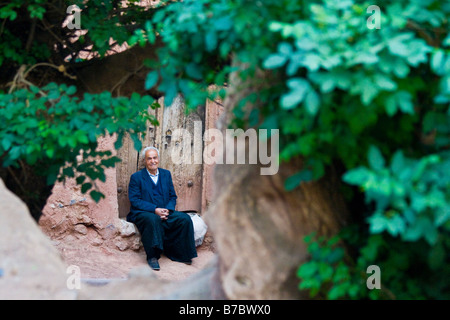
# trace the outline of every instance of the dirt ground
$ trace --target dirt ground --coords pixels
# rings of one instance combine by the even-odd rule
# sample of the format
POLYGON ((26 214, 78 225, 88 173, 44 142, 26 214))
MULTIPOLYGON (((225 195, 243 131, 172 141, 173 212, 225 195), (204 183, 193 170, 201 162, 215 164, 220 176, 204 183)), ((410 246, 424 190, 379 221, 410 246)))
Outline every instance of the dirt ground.
MULTIPOLYGON (((102 280, 119 278, 124 279, 128 278, 129 273, 134 269, 145 267, 150 268, 147 263, 145 253, 142 248, 138 251, 126 250, 127 251, 109 250, 108 248, 89 246, 79 243, 79 246, 75 241, 69 244, 65 243, 55 244, 67 266, 74 265, 80 267, 81 279, 97 279, 102 280)), ((198 257, 194 258, 191 265, 172 261, 163 255, 159 260, 161 269, 154 272, 158 278, 166 280, 182 280, 206 267, 216 254, 206 246, 202 245, 197 248, 198 257)))

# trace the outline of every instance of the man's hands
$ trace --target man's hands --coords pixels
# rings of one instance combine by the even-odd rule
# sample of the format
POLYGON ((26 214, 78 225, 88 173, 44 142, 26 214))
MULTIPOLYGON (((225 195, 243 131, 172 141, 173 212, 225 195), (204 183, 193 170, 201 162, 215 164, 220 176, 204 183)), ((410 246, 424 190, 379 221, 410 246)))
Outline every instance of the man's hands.
POLYGON ((155 211, 155 215, 156 213, 159 217, 160 215, 161 220, 166 220, 168 219, 169 211, 168 209, 160 208, 156 208, 155 211))

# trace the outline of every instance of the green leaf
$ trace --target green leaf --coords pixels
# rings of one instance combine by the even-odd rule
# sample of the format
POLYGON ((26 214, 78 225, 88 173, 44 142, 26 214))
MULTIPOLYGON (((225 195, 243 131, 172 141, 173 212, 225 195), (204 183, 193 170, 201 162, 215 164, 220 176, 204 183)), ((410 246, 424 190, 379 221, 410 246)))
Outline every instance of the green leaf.
POLYGON ((435 219, 434 223, 436 227, 438 227, 450 220, 450 205, 447 205, 442 208, 436 210, 438 211, 435 213, 435 219))
POLYGON ((216 30, 220 31, 224 31, 229 29, 233 26, 233 22, 232 17, 228 16, 223 17, 219 18, 213 22, 216 30))
POLYGON ((412 101, 412 97, 410 93, 406 91, 398 91, 393 94, 386 99, 386 103, 385 105, 386 111, 389 116, 393 116, 397 111, 399 108, 403 113, 410 114, 414 114, 414 106, 412 101))
POLYGON ((396 89, 397 88, 397 84, 393 80, 386 76, 381 74, 378 74, 374 76, 374 80, 377 86, 381 89, 388 91, 392 91, 396 89))
POLYGON ((407 229, 402 235, 402 239, 405 241, 410 241, 414 242, 418 240, 419 240, 422 235, 422 228, 420 220, 420 218, 419 218, 409 227, 407 229))
POLYGON ((81 191, 83 194, 87 192, 88 190, 92 188, 92 184, 88 182, 84 183, 83 183, 81 187, 81 191))
POLYGON ((2 139, 1 144, 2 142, 2 148, 4 152, 7 151, 8 151, 12 144, 12 140, 14 136, 10 135, 12 136, 6 136, 2 139))
POLYGON ((77 90, 76 86, 75 86, 72 85, 68 87, 66 93, 67 95, 71 95, 75 94, 77 90))
POLYGON ((402 234, 405 230, 406 227, 405 222, 400 216, 399 214, 395 214, 394 216, 387 219, 387 231, 393 236, 397 236, 398 234, 402 234))
POLYGON ((368 180, 369 180, 372 174, 367 168, 363 167, 359 167, 346 172, 343 176, 343 181, 349 184, 354 185, 362 185, 368 180))
POLYGON ((298 95, 295 91, 291 92, 282 96, 281 101, 281 105, 283 109, 288 110, 294 108, 302 101, 303 97, 303 96, 298 95))
POLYGON ((443 41, 442 45, 445 47, 449 47, 450 45, 450 32, 445 39, 443 41))
POLYGON ((49 147, 47 147, 45 151, 48 158, 53 158, 54 154, 54 150, 55 151, 53 148, 49 147))
POLYGON ((345 291, 346 293, 345 286, 341 285, 334 285, 330 290, 327 295, 328 295, 328 299, 333 300, 335 300, 341 297, 345 296, 345 291))
POLYGON ((293 175, 286 179, 285 184, 285 188, 288 192, 293 190, 300 185, 301 181, 302 182, 312 181, 313 175, 312 171, 308 170, 305 170, 293 175))
POLYGON ((159 76, 157 71, 152 71, 148 73, 145 83, 145 89, 148 90, 152 88, 157 84, 159 76))
POLYGON ((443 75, 445 72, 445 67, 444 69, 445 63, 445 54, 443 50, 438 49, 433 52, 432 57, 430 62, 432 70, 438 75, 443 75))
POLYGON ((282 66, 286 63, 287 59, 288 58, 284 55, 280 54, 271 54, 263 63, 263 67, 266 69, 273 69, 278 68, 282 66))
POLYGON ((372 145, 369 149, 368 155, 368 159, 370 167, 375 170, 381 170, 383 169, 385 165, 385 161, 380 151, 377 147, 372 145))
POLYGON ((300 78, 293 78, 286 83, 291 90, 288 94, 283 95, 281 99, 281 107, 287 110, 291 109, 295 107, 302 102, 305 97, 306 93, 310 90, 310 86, 309 82, 304 79, 300 78))
POLYGON ((400 107, 401 111, 403 111, 403 113, 410 114, 414 114, 414 106, 412 101, 412 97, 410 93, 405 91, 400 91, 395 95, 397 95, 398 103, 400 107))
POLYGON ((16 11, 14 11, 13 7, 17 7, 21 5, 19 5, 15 3, 11 3, 0 9, 0 19, 4 19, 8 18, 12 21, 16 19, 17 15, 16 11))
POLYGON ((28 8, 27 8, 30 13, 30 17, 33 18, 35 18, 42 19, 44 14, 46 11, 46 9, 37 5, 29 5, 28 8))
POLYGON ((86 176, 82 175, 80 177, 79 175, 76 179, 76 181, 78 185, 82 185, 86 178, 86 176))
POLYGON ((131 137, 133 141, 135 150, 140 151, 142 148, 142 143, 138 136, 137 136, 134 134, 132 134, 131 137))
POLYGON ((206 50, 210 52, 216 49, 218 41, 216 32, 212 30, 208 32, 205 37, 206 50))
POLYGON ((198 64, 193 63, 189 63, 186 67, 186 72, 188 76, 192 78, 197 80, 201 80, 203 77, 203 75, 200 68, 198 64))
POLYGON ((368 222, 370 227, 370 233, 375 234, 383 232, 387 228, 388 224, 388 219, 381 214, 379 213, 375 213, 374 215, 368 218, 368 222))
POLYGON ((177 94, 177 87, 176 83, 172 82, 169 86, 165 92, 164 103, 166 106, 170 106, 173 102, 177 94))
POLYGON ((378 90, 375 86, 371 85, 367 86, 366 86, 363 91, 361 96, 361 100, 365 106, 369 105, 376 96, 378 94, 378 90))
POLYGON ((155 40, 156 40, 155 31, 151 22, 151 20, 147 20, 145 23, 145 29, 148 39, 151 44, 154 44, 155 40))
POLYGON ((309 278, 315 275, 318 270, 318 264, 314 262, 308 262, 303 264, 298 268, 297 272, 297 276, 300 278, 309 278))
POLYGON ((309 114, 314 115, 319 111, 320 104, 320 100, 318 94, 313 90, 311 90, 307 93, 305 101, 305 107, 309 114))
POLYGON ((76 132, 77 141, 82 144, 88 144, 89 142, 89 140, 87 136, 83 131, 80 130, 76 132))
POLYGON ((391 171, 393 174, 398 176, 404 167, 405 163, 405 159, 402 151, 401 150, 397 150, 399 151, 396 151, 391 160, 391 166, 390 164, 391 171))
POLYGON ((52 172, 50 172, 47 176, 47 181, 46 181, 49 186, 54 184, 56 182, 58 175, 56 173, 52 172))
POLYGON ((389 39, 388 44, 389 51, 393 54, 396 55, 403 57, 407 57, 408 56, 410 52, 410 48, 409 47, 405 42, 410 39, 414 37, 414 34, 411 32, 407 33, 404 33, 396 36, 389 39))
POLYGON ((293 50, 292 49, 292 45, 289 43, 285 42, 281 42, 278 46, 278 51, 282 54, 287 57, 291 55, 293 50))
POLYGON ((95 190, 92 190, 90 193, 91 198, 97 203, 99 202, 101 198, 105 198, 105 195, 102 193, 95 190))
POLYGON ((319 266, 319 274, 323 281, 330 281, 333 274, 333 269, 329 264, 325 263, 321 263, 319 266))

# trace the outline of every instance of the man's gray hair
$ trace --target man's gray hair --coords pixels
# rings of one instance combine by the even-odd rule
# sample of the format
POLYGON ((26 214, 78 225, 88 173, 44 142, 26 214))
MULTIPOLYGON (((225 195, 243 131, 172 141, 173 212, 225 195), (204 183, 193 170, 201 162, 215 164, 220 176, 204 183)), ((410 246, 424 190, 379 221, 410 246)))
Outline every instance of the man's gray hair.
POLYGON ((151 146, 149 147, 145 147, 147 148, 143 149, 142 154, 141 154, 143 159, 145 159, 146 152, 149 150, 155 150, 157 152, 158 158, 160 157, 159 152, 160 151, 156 148, 151 146))

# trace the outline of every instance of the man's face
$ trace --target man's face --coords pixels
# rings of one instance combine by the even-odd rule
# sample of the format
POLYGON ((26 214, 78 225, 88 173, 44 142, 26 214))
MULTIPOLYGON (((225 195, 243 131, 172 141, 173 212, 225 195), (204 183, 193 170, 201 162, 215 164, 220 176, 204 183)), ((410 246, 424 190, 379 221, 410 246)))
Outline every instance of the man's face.
POLYGON ((156 150, 148 150, 145 155, 145 165, 148 171, 152 173, 156 173, 157 167, 158 169, 159 159, 156 150))

